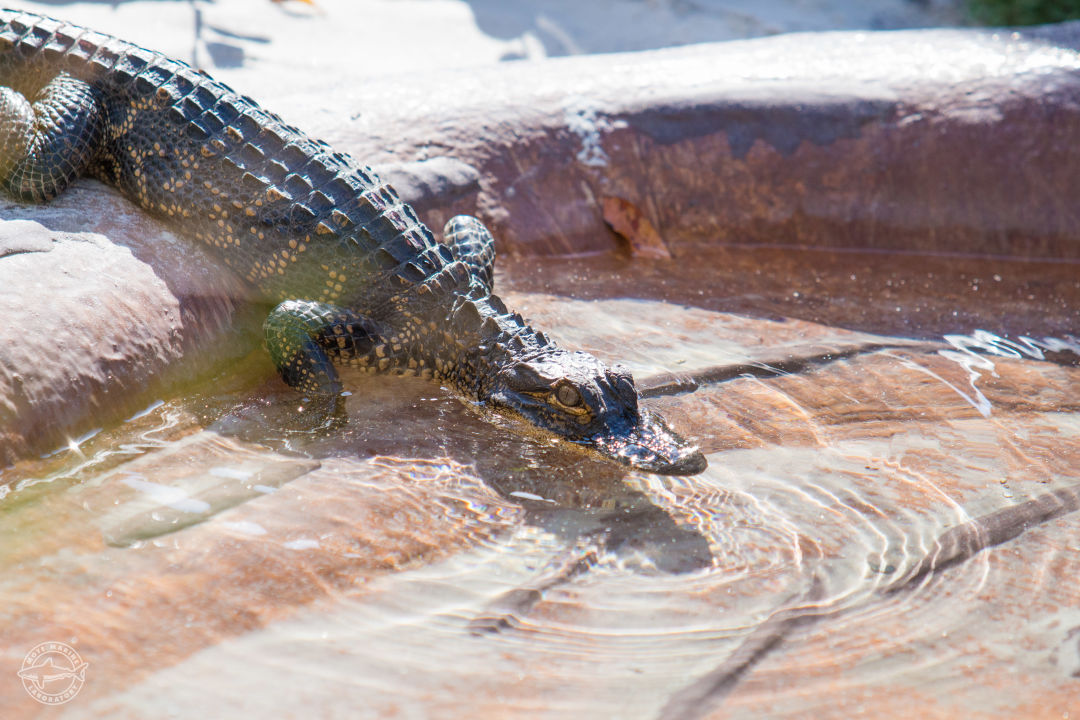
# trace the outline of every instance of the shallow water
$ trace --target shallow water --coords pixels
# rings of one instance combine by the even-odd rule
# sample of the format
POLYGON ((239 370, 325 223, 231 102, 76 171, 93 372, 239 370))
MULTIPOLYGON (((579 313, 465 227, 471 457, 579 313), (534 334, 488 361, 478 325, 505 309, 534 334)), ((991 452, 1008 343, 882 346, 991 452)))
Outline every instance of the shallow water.
POLYGON ((1080 506, 1080 356, 1077 267, 1069 262, 728 248, 649 265, 613 256, 505 262, 498 281, 525 315, 566 343, 630 365, 654 408, 701 443, 711 467, 696 478, 669 478, 627 471, 492 423, 430 382, 347 374, 349 424, 317 437, 283 431, 295 402, 258 351, 198 386, 154 403, 138 416, 3 471, 0 503, 0 648, 11 673, 0 672, 0 717, 33 716, 43 710, 24 693, 14 672, 28 649, 41 640, 69 641, 90 664, 84 688, 62 711, 71 718, 263 714, 279 717, 504 717, 851 717, 1066 717, 1080 691, 1080 536, 1073 511, 1080 506))

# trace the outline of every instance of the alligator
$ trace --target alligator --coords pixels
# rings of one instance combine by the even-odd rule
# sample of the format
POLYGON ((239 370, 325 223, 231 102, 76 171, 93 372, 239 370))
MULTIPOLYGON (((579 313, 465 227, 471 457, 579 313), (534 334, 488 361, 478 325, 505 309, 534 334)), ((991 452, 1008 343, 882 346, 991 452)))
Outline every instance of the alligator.
POLYGON ((265 345, 283 381, 306 397, 304 409, 314 426, 329 427, 344 414, 343 388, 335 365, 427 378, 451 387, 477 406, 515 419, 525 432, 539 431, 633 468, 664 474, 697 474, 708 465, 702 453, 642 405, 630 371, 618 365, 609 367, 588 353, 565 351, 510 310, 493 291, 494 239, 482 223, 469 215, 452 218, 439 242, 407 203, 368 167, 314 139, 203 72, 164 55, 73 24, 17 10, 0 10, 0 183, 19 202, 46 203, 84 174, 103 181, 186 237, 192 238, 248 283, 258 297, 272 307, 264 323, 265 345))

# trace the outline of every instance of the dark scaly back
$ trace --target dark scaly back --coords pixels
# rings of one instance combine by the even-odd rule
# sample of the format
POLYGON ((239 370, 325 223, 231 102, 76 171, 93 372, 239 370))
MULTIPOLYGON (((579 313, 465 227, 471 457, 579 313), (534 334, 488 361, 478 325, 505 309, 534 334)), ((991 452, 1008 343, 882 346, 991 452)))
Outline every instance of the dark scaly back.
POLYGON ((204 244, 270 300, 307 299, 343 304, 376 317, 392 312, 422 285, 430 298, 465 289, 469 276, 395 192, 366 167, 312 139, 247 98, 185 64, 112 37, 57 20, 13 10, 0 10, 0 82, 28 94, 62 70, 96 87, 105 117, 105 139, 91 172, 148 211, 204 244))

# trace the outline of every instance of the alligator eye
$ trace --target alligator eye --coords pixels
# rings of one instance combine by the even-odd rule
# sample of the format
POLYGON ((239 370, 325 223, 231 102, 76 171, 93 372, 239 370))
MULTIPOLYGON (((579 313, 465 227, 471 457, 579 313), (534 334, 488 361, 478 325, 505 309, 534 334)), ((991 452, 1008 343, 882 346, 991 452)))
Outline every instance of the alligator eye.
POLYGON ((582 397, 579 391, 569 383, 563 383, 558 386, 555 396, 558 402, 565 407, 576 407, 580 405, 582 401, 582 397))

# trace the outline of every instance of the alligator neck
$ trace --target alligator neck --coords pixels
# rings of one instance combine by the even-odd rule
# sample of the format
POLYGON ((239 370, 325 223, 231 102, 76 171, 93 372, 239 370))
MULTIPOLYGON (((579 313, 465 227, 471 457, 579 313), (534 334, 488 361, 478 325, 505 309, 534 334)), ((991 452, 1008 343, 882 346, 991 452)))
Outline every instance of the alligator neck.
POLYGON ((431 356, 435 366, 434 378, 453 385, 464 395, 477 400, 486 400, 500 370, 513 364, 559 350, 544 334, 531 328, 518 313, 508 311, 501 299, 495 294, 482 295, 474 290, 471 294, 457 294, 446 315, 444 327, 433 329, 431 356))

